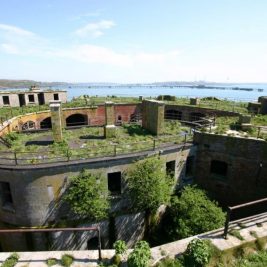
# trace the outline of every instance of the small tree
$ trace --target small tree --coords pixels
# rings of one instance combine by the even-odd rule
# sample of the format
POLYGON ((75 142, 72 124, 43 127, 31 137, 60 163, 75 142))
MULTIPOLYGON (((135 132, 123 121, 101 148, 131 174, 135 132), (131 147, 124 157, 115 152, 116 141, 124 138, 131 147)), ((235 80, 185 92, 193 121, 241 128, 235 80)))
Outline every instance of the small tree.
POLYGON ((148 158, 137 162, 127 171, 126 176, 127 188, 130 199, 133 206, 133 209, 138 211, 142 210, 146 210, 152 212, 156 211, 160 205, 168 203, 170 199, 171 188, 171 184, 170 180, 166 175, 166 173, 163 167, 163 163, 159 158, 154 157, 152 158, 148 158))
POLYGON ((100 174, 93 174, 87 171, 83 170, 78 175, 73 177, 65 195, 64 200, 68 202, 73 212, 84 217, 92 219, 97 221, 106 218, 108 214, 109 205, 108 196, 108 191, 106 185, 103 180, 100 174))
POLYGON ((212 255, 212 246, 210 241, 208 240, 197 239, 193 239, 188 245, 184 255, 184 258, 185 266, 197 267, 201 267, 206 266, 209 262, 212 255))
POLYGON ((209 199, 204 191, 195 187, 187 186, 183 190, 180 196, 176 196, 172 198, 171 203, 169 210, 170 213, 169 216, 170 223, 168 229, 169 234, 172 240, 176 240, 181 238, 185 238, 191 236, 204 232, 213 230, 222 227, 225 221, 225 215, 221 208, 217 204, 216 202, 209 199))
POLYGON ((149 245, 146 241, 138 241, 135 246, 133 251, 129 255, 127 263, 129 267, 145 267, 149 266, 148 264, 151 257, 151 253, 149 245))

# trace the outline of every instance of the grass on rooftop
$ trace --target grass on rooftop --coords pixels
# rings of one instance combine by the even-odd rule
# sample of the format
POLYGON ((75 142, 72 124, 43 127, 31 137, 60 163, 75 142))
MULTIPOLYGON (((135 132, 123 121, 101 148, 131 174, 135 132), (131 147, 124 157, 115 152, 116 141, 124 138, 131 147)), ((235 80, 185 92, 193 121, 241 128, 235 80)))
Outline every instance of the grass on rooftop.
MULTIPOLYGON (((53 143, 52 131, 33 133, 12 133, 12 135, 7 137, 12 144, 11 151, 17 151, 18 157, 23 157, 23 152, 38 160, 40 156, 49 158, 60 156, 66 157, 68 156, 73 159, 77 158, 85 158, 104 155, 114 155, 114 147, 116 144, 116 153, 120 154, 146 150, 151 150, 154 145, 154 139, 156 139, 156 147, 164 143, 181 143, 184 139, 184 134, 189 132, 189 128, 181 126, 181 124, 178 121, 166 122, 164 134, 158 137, 157 138, 144 129, 139 125, 134 125, 126 124, 121 127, 117 127, 116 137, 108 139, 104 139, 104 131, 103 127, 84 127, 77 129, 67 130, 63 130, 63 142, 59 143, 53 143)), ((7 149, 2 147, 5 151, 7 149)))

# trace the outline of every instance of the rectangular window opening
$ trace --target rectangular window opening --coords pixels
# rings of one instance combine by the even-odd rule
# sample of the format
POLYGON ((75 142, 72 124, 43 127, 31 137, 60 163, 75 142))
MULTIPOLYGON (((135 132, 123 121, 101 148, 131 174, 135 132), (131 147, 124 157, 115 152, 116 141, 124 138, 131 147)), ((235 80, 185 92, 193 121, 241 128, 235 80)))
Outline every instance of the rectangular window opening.
POLYGON ((111 195, 120 195, 121 193, 121 172, 114 172, 112 173, 108 173, 108 190, 109 190, 111 195))
POLYGON ((3 104, 6 105, 10 105, 10 103, 9 96, 4 96, 2 97, 3 99, 3 104))
POLYGON ((210 173, 222 178, 226 178, 227 175, 228 165, 226 162, 216 160, 212 160, 211 162, 210 169, 210 173))
POLYGON ((0 182, 1 195, 2 205, 3 208, 13 208, 13 200, 11 192, 10 184, 7 182, 0 182))
POLYGON ((166 174, 171 177, 174 177, 175 175, 175 162, 176 164, 175 160, 173 161, 166 162, 166 174))
POLYGON ((193 156, 188 156, 186 162, 186 168, 185 175, 186 177, 191 176, 193 176, 194 172, 194 163, 195 157, 193 156))
POLYGON ((54 95, 54 100, 59 100, 59 95, 60 94, 56 93, 54 95))
POLYGON ((28 95, 28 98, 29 102, 34 103, 35 102, 34 97, 34 95, 28 95))

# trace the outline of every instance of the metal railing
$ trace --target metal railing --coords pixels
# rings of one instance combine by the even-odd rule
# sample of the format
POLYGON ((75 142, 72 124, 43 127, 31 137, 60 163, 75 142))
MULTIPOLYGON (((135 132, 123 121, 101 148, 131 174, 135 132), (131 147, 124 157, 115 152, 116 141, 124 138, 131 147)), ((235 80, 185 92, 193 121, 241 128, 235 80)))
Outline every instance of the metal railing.
POLYGON ((227 208, 227 212, 225 224, 224 231, 223 235, 225 239, 227 239, 228 231, 231 218, 231 215, 233 211, 238 209, 250 206, 261 203, 266 202, 267 202, 267 198, 263 198, 265 199, 261 199, 254 201, 242 204, 234 206, 231 206, 227 208))
POLYGON ((149 151, 154 151, 158 149, 174 145, 181 144, 192 141, 193 131, 191 129, 189 133, 184 132, 179 135, 171 135, 161 136, 157 138, 152 138, 147 141, 143 141, 127 143, 123 143, 119 144, 117 143, 106 145, 102 145, 92 146, 85 148, 71 149, 67 148, 63 151, 59 152, 54 150, 44 150, 36 152, 32 151, 4 151, 0 152, 0 165, 21 165, 40 164, 60 162, 68 162, 78 160, 84 160, 93 158, 106 157, 115 157, 120 155, 124 155, 133 153, 149 151))
POLYGON ((98 244, 98 257, 100 262, 102 260, 101 249, 101 240, 100 227, 79 227, 77 228, 27 228, 7 229, 0 229, 0 235, 8 233, 8 234, 21 233, 26 233, 49 232, 69 232, 88 231, 95 231, 97 232, 98 244))

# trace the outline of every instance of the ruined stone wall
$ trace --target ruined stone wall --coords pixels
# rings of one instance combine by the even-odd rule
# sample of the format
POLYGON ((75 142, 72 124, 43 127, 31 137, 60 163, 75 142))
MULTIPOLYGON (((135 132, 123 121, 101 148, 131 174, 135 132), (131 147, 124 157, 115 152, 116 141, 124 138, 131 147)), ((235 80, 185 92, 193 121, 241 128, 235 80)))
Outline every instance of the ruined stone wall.
POLYGON ((141 105, 139 104, 117 104, 114 106, 115 110, 116 122, 118 121, 118 117, 121 116, 121 122, 126 123, 128 122, 138 114, 141 114, 141 105))
POLYGON ((65 91, 53 91, 49 92, 47 91, 42 93, 44 93, 44 98, 45 104, 49 104, 49 101, 54 100, 54 94, 58 94, 59 100, 61 100, 61 103, 66 103, 67 101, 67 92, 65 91))
MULTIPOLYGON (((12 207, 4 207, 0 201, 0 218, 1 222, 7 225, 20 226, 39 226, 53 223, 61 218, 65 218, 69 211, 62 200, 65 191, 71 177, 78 174, 82 169, 86 169, 92 172, 101 172, 105 178, 109 172, 123 172, 133 163, 137 160, 151 154, 158 153, 157 151, 154 152, 141 152, 137 154, 113 157, 102 159, 93 159, 84 161, 68 162, 53 164, 18 166, 0 166, 0 182, 9 182, 13 201, 12 207)), ((192 149, 190 145, 185 147, 176 145, 169 148, 165 148, 161 154, 161 158, 166 162, 175 161, 175 179, 177 183, 184 181, 186 159, 192 149)), ((119 198, 111 209, 114 211, 127 211, 129 202, 119 198)), ((13 250, 13 242, 12 237, 5 238, 0 235, 0 240, 4 247, 3 248, 9 250, 13 250)), ((125 228, 117 226, 127 222, 122 218, 120 223, 120 219, 114 219, 118 229, 116 233, 119 237, 127 235, 125 228)), ((36 241, 36 247, 40 248, 45 245, 40 241, 36 241)), ((26 243, 24 239, 20 243, 22 244, 26 243)), ((122 190, 125 189, 122 181, 122 190)), ((129 234, 134 236, 134 233, 129 234)))
POLYGON ((1 93, 0 96, 0 107, 6 106, 5 104, 4 106, 3 100, 3 96, 8 96, 9 98, 10 105, 6 105, 11 107, 15 107, 19 106, 19 99, 18 94, 14 94, 6 92, 8 93, 4 94, 6 93, 1 93))
POLYGON ((191 121, 191 114, 194 113, 200 113, 204 115, 205 116, 215 116, 215 115, 220 117, 223 116, 239 116, 239 113, 235 112, 219 110, 206 108, 198 107, 196 105, 196 107, 180 105, 174 105, 166 104, 165 108, 165 112, 171 110, 180 111, 181 113, 181 120, 187 121, 191 121))
POLYGON ((195 132, 194 142, 197 146, 196 169, 196 182, 211 193, 218 200, 223 204, 228 205, 233 205, 250 201, 265 197, 267 197, 267 142, 262 140, 226 136, 195 132), (223 162, 227 164, 227 169, 225 173, 220 170, 216 170, 215 165, 218 167, 218 162, 223 162), (211 162, 216 160, 215 164, 211 162))
POLYGON ((143 100, 142 105, 142 127, 146 129, 152 133, 152 134, 159 135, 163 133, 164 129, 164 103, 159 101, 151 100, 143 100))

